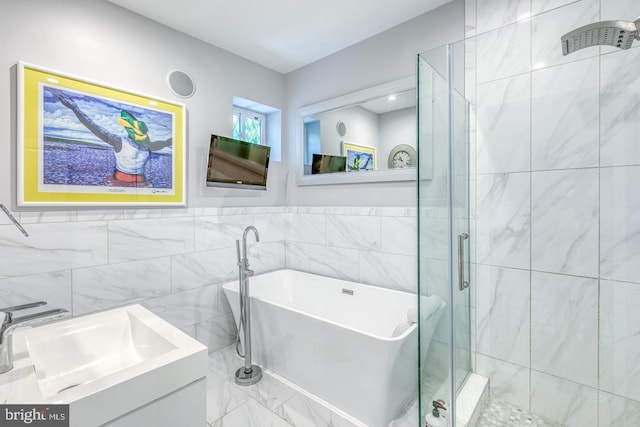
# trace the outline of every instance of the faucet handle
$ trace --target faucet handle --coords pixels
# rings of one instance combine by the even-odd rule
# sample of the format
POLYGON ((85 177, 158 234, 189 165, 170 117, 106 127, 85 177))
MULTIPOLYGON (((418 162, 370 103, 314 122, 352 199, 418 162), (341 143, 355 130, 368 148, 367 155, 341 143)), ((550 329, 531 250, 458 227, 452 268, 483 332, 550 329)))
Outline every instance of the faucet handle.
POLYGON ((22 310, 33 308, 45 305, 48 303, 44 301, 39 301, 37 302, 29 303, 20 305, 7 307, 5 308, 1 308, 0 311, 1 312, 9 313, 22 310))

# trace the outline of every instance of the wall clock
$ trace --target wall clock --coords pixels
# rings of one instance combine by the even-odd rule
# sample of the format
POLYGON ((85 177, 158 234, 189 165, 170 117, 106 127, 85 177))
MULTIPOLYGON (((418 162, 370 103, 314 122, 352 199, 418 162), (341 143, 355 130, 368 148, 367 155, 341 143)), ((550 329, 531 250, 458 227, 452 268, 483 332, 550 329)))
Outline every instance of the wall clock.
POLYGON ((393 148, 390 153, 388 159, 388 165, 389 169, 396 168, 416 167, 417 155, 415 149, 409 145, 405 144, 400 144, 393 148))

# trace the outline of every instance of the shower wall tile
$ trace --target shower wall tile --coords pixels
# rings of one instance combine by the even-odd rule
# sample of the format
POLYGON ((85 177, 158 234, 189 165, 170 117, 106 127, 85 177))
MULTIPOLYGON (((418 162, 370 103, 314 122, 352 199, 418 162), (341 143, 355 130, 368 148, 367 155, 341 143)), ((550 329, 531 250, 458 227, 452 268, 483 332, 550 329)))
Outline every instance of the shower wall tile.
POLYGON ((545 12, 549 11, 556 8, 561 7, 580 0, 532 0, 532 15, 536 15, 545 12))
POLYGON ((223 314, 213 318, 213 319, 198 323, 195 327, 195 338, 203 344, 207 346, 209 353, 220 350, 225 347, 235 342, 237 329, 233 316, 223 314))
POLYGON ((640 366, 637 361, 640 353, 640 305, 640 284, 608 281, 602 280, 601 285, 600 318, 600 389, 624 397, 640 401, 640 366))
POLYGON ((0 259, 2 259, 2 268, 0 272, 0 278, 31 275, 36 274, 106 264, 107 260, 107 222, 95 221, 97 222, 72 222, 33 224, 28 227, 29 237, 25 238, 22 234, 18 232, 13 224, 0 226, 0 259))
POLYGON ((597 387, 598 371, 598 347, 597 343, 598 319, 598 280, 588 278, 535 272, 531 272, 531 368, 540 371, 589 386, 597 387))
POLYGON ((477 36, 477 80, 478 84, 526 73, 531 70, 531 23, 529 19, 520 22, 502 27, 498 29, 481 34, 477 36))
POLYGON ((529 18, 531 11, 531 0, 504 0, 500 1, 492 0, 477 0, 477 32, 482 33, 513 23, 517 21, 529 18))
POLYGON ((640 282, 640 218, 640 197, 638 197, 638 182, 640 182, 640 165, 631 167, 602 168, 600 174, 601 189, 600 194, 600 274, 602 278, 635 282, 640 282))
POLYGON ((162 217, 162 211, 157 209, 132 209, 130 210, 128 209, 124 211, 124 219, 136 219, 140 220, 147 219, 157 219, 162 217))
POLYGON ((427 257, 433 259, 448 259, 449 218, 433 218, 429 217, 427 218, 421 219, 421 233, 423 237, 420 242, 421 246, 420 250, 422 257, 427 257))
POLYGON ((421 295, 424 296, 436 295, 445 300, 449 300, 448 269, 448 261, 435 259, 421 258, 419 263, 421 290, 421 295))
POLYGON ((477 341, 476 348, 478 353, 525 367, 529 367, 530 293, 530 275, 529 271, 478 265, 476 269, 476 337, 477 341))
POLYGON ((477 20, 476 6, 477 0, 465 0, 465 37, 471 37, 476 34, 477 20))
POLYGON ((529 268, 530 248, 530 173, 510 173, 508 174, 486 175, 477 176, 476 190, 477 194, 476 242, 476 263, 518 268, 529 268))
POLYGON ((218 313, 222 315, 223 314, 228 315, 232 317, 232 311, 231 306, 227 297, 224 291, 224 287, 225 283, 220 283, 222 284, 218 284, 218 313))
POLYGON ((479 354, 476 354, 476 373, 490 379, 490 393, 492 399, 510 403, 520 408, 529 410, 529 369, 524 367, 479 354))
MULTIPOLYGON (((254 219, 253 215, 225 215, 223 216, 209 216, 195 217, 195 250, 198 251, 219 249, 226 248, 235 248, 236 244, 236 240, 241 240, 246 227, 254 224, 254 219)), ((254 236, 247 237, 249 242, 254 242, 254 236)))
POLYGON ((249 247, 248 255, 250 267, 257 274, 268 272, 284 268, 285 264, 285 244, 283 240, 282 242, 257 243, 249 247))
POLYGON ((600 122, 600 146, 601 166, 640 165, 640 144, 637 143, 637 139, 640 134, 640 104, 637 100, 640 96, 640 73, 634 72, 640 63, 640 49, 630 49, 601 56, 600 122))
MULTIPOLYGON (((599 58, 591 58, 584 60, 542 70, 532 73, 532 132, 531 139, 532 170, 564 169, 586 167, 597 167, 599 162, 599 58)), ((521 98, 520 103, 527 100, 521 98)))
POLYGON ((77 221, 111 221, 124 219, 124 209, 115 209, 111 210, 99 210, 77 211, 77 221))
POLYGON ((531 371, 531 411, 548 418, 568 427, 578 427, 593 426, 597 419, 598 401, 598 391, 592 388, 535 371, 531 371))
POLYGON ((269 242, 284 241, 286 237, 285 232, 286 225, 284 213, 271 213, 267 214, 254 215, 254 226, 259 230, 260 240, 262 242, 269 242))
POLYGON ((138 302, 146 299, 168 294, 171 290, 171 269, 169 257, 107 265, 73 270, 72 274, 73 286, 73 314, 78 315, 138 302))
POLYGON ((581 26, 599 21, 599 0, 582 0, 542 14, 532 17, 532 63, 533 69, 540 69, 599 55, 599 51, 596 47, 579 50, 567 56, 562 56, 561 35, 581 26))
POLYGON ((9 278, 0 280, 0 308, 8 307, 38 301, 46 301, 49 308, 61 308, 72 312, 71 275, 71 270, 69 270, 9 278))
POLYGON ((315 244, 325 244, 325 232, 326 216, 322 214, 292 213, 287 215, 286 232, 286 240, 288 241, 314 243, 315 244))
POLYGON ((309 244, 307 243, 293 242, 287 241, 285 245, 285 264, 286 268, 291 269, 308 272, 309 270, 309 244))
POLYGON ((640 4, 635 0, 608 0, 604 1, 601 1, 601 20, 617 20, 634 21, 640 14, 640 4))
POLYGON ((169 208, 165 209, 160 209, 161 217, 165 218, 174 217, 194 217, 195 209, 193 208, 169 208))
POLYGON ((417 293, 417 272, 416 265, 417 261, 416 256, 400 255, 370 251, 360 251, 359 256, 359 281, 363 283, 369 284, 385 288, 399 290, 413 293, 417 293))
POLYGON ((476 155, 477 173, 481 174, 526 171, 530 170, 531 114, 530 107, 531 85, 531 78, 529 74, 499 80, 483 84, 478 87, 477 128, 477 151, 476 155))
POLYGON ((582 275, 598 277, 598 169, 578 169, 532 173, 531 246, 531 259, 532 269, 550 272, 582 275))
POLYGON ((381 217, 381 239, 380 250, 383 252, 404 255, 411 255, 416 256, 417 252, 417 217, 381 217))
POLYGON ((143 301, 142 305, 157 315, 178 328, 182 328, 208 320, 210 320, 219 314, 218 305, 219 307, 220 290, 218 285, 211 285, 149 299, 143 301))
POLYGON ((230 280, 237 277, 237 257, 236 248, 229 248, 171 256, 171 281, 173 291, 185 290, 230 280))
POLYGON ((354 249, 339 248, 328 246, 309 244, 309 272, 326 276, 352 281, 358 281, 359 273, 358 263, 359 259, 359 251, 354 249))
POLYGON ((20 212, 20 222, 24 224, 44 223, 65 222, 69 222, 76 221, 77 215, 77 211, 48 211, 44 212, 20 212))
POLYGON ((109 222, 109 262, 114 263, 162 257, 194 251, 194 222, 192 218, 169 218, 163 219, 126 220, 109 222))
POLYGON ((608 393, 600 391, 599 396, 599 427, 631 427, 640 425, 640 402, 633 400, 627 399, 608 393))
POLYGON ((330 215, 326 217, 326 244, 344 248, 348 248, 368 250, 380 250, 380 245, 381 230, 380 223, 380 217, 372 216, 331 215, 330 215))
MULTIPOLYGON (((640 318, 636 315, 640 300, 640 218, 640 203, 634 183, 640 182, 640 145, 634 142, 640 133, 640 78, 632 71, 640 66, 640 42, 626 52, 604 46, 584 49, 563 57, 559 37, 575 28, 601 20, 634 20, 640 13, 640 2, 633 0, 531 0, 531 22, 525 20, 483 33, 500 21, 515 3, 485 0, 467 3, 467 32, 476 34, 473 20, 478 16, 477 37, 465 41, 477 43, 477 70, 469 66, 467 82, 476 82, 475 128, 469 131, 477 145, 475 159, 475 207, 476 227, 471 236, 477 271, 473 296, 476 301, 476 369, 489 376, 494 391, 517 383, 518 374, 532 381, 519 392, 511 389, 493 397, 511 402, 567 426, 634 426, 640 423, 640 368, 636 367, 640 351, 640 318), (486 287, 501 287, 500 280, 486 272, 499 266, 523 268, 521 275, 531 275, 530 365, 513 364, 482 351, 491 341, 483 333, 483 321, 501 310, 504 300, 485 294, 486 287), (530 92, 504 91, 531 77, 530 92), (516 149, 516 142, 531 140, 530 149, 516 149), (518 184, 509 181, 512 176, 529 176, 518 184), (505 373, 515 379, 502 380, 505 373)), ((434 271, 422 273, 423 282, 439 292, 440 277, 434 271)), ((510 321, 520 322, 519 315, 504 319, 500 330, 512 331, 510 321)), ((446 261, 443 265, 441 276, 446 277, 446 261)))

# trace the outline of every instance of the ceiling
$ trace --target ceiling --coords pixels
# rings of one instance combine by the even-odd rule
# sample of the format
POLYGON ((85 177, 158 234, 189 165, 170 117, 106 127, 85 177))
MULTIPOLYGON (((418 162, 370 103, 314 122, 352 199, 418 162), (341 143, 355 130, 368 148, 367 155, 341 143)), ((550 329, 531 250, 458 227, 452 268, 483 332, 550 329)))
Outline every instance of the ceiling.
POLYGON ((113 3, 199 39, 282 73, 287 73, 443 5, 452 0, 179 0, 107 0, 113 3))

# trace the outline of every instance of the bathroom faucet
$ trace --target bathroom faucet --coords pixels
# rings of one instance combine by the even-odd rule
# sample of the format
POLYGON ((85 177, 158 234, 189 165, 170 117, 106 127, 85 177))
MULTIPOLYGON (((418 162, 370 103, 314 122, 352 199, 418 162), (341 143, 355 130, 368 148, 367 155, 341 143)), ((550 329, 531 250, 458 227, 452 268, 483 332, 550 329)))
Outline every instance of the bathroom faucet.
POLYGON ((250 307, 249 282, 248 277, 254 276, 254 271, 249 269, 249 265, 247 253, 247 236, 251 230, 254 234, 256 243, 260 241, 258 230, 253 226, 247 226, 244 231, 242 241, 242 260, 240 257, 240 243, 237 239, 236 242, 239 272, 239 280, 240 316, 238 327, 238 333, 236 339, 236 351, 239 356, 244 358, 244 366, 236 370, 235 379, 236 384, 246 386, 257 383, 262 377, 262 371, 260 367, 256 365, 252 365, 251 340, 251 322, 250 307), (242 330, 244 333, 244 355, 240 350, 240 334, 242 330))
POLYGON ((68 317, 70 314, 67 310, 61 309, 54 309, 18 317, 14 317, 14 312, 46 305, 44 301, 37 302, 0 309, 0 374, 10 371, 13 367, 13 344, 12 337, 14 330, 18 327, 23 326, 27 327, 39 325, 68 317))
POLYGON ((253 226, 249 226, 244 229, 242 244, 243 248, 243 258, 240 266, 243 270, 244 276, 250 277, 254 275, 254 271, 249 269, 249 265, 247 253, 247 236, 250 230, 254 233, 256 242, 260 241, 259 237, 259 233, 257 229, 253 226))

